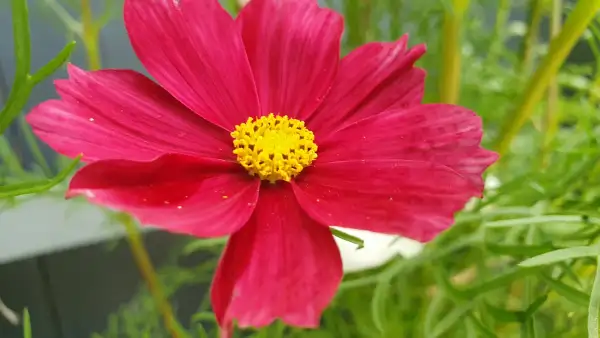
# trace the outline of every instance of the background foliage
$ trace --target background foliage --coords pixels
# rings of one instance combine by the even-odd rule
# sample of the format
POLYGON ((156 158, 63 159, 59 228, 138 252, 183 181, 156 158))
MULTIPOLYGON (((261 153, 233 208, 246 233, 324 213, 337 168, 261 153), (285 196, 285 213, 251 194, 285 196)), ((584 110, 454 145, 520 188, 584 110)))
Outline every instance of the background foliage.
MULTIPOLYGON (((408 31, 411 43, 428 43, 428 53, 419 64, 428 71, 426 102, 455 102, 477 111, 485 121, 485 146, 502 152, 502 161, 488 172, 485 199, 471 203, 457 217, 456 225, 427 246, 423 253, 412 259, 396 259, 381 267, 347 275, 333 304, 325 313, 321 329, 309 331, 287 328, 279 323, 260 331, 245 331, 246 336, 275 338, 280 337, 334 338, 375 337, 387 338, 418 337, 598 337, 598 319, 600 304, 600 270, 596 268, 600 249, 597 242, 600 235, 600 115, 597 108, 600 97, 600 21, 593 16, 600 8, 600 1, 520 0, 423 0, 327 0, 324 4, 345 14, 344 54, 367 41, 393 40, 408 31)), ((139 267, 151 287, 141 286, 139 292, 107 321, 107 328, 94 338, 141 337, 217 337, 207 296, 193 317, 175 320, 165 299, 187 285, 209 283, 224 240, 193 240, 174 254, 172 264, 155 273, 151 265, 139 267), (179 263, 184 257, 197 254, 213 257, 199 266, 186 267, 179 263)), ((37 73, 30 74, 26 33, 22 25, 15 33, 18 60, 13 92, 0 116, 0 130, 4 130, 9 120, 22 126, 38 165, 25 171, 6 139, 0 137, 0 198, 8 199, 21 194, 40 193, 65 178, 76 164, 42 157, 34 138, 20 119, 11 119, 20 112, 30 86, 64 62, 72 44, 37 73)), ((88 1, 36 0, 47 12, 48 20, 68 28, 67 40, 75 39, 88 55, 89 69, 101 66, 99 35, 106 22, 120 19, 121 2, 107 0, 104 7, 90 9, 88 1)), ((115 215, 127 227, 134 256, 144 258, 144 246, 127 216, 115 215)), ((236 1, 224 0, 223 4, 234 14, 240 9, 236 1)), ((22 9, 14 13, 15 27, 26 21, 22 9)), ((13 7, 23 1, 13 0, 13 7)))

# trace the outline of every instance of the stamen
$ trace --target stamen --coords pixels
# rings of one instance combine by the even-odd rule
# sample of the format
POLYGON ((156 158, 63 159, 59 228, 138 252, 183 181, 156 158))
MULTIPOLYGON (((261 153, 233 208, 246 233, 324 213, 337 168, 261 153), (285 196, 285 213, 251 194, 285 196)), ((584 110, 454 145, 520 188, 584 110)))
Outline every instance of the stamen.
POLYGON ((277 180, 289 181, 300 173, 303 169, 311 164, 317 157, 317 146, 314 142, 314 134, 304 126, 305 122, 284 116, 270 115, 254 119, 250 118, 244 123, 237 125, 232 133, 234 148, 233 153, 237 155, 237 161, 252 175, 257 175, 263 180, 267 180, 274 184, 277 180))

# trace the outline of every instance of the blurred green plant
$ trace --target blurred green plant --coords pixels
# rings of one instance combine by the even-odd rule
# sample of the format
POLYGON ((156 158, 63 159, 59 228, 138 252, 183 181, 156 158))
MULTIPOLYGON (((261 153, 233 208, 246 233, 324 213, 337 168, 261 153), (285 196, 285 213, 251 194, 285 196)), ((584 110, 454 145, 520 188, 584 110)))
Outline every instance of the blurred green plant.
MULTIPOLYGON (((369 0, 325 0, 326 5, 345 14, 346 28, 342 49, 345 53, 366 42, 377 40, 394 40, 407 31, 413 43, 427 42, 429 52, 419 63, 428 73, 425 101, 455 102, 475 110, 482 116, 486 130, 484 144, 496 146, 503 154, 502 163, 488 173, 485 199, 471 203, 459 214, 455 225, 427 246, 421 254, 411 259, 396 259, 381 267, 346 275, 335 301, 324 314, 321 328, 314 330, 289 329, 278 322, 265 329, 237 332, 237 337, 301 338, 516 337, 597 338, 600 301, 600 271, 598 267, 600 228, 600 116, 598 112, 600 93, 600 21, 597 16, 600 0, 532 0, 524 1, 496 0, 444 1, 369 0), (579 51, 589 49, 592 59, 569 64, 569 55, 575 46, 579 51), (528 13, 526 22, 517 19, 517 12, 528 13), (546 35, 544 30, 549 18, 552 27, 546 35)), ((180 289, 193 285, 208 286, 225 239, 193 240, 176 252, 173 261, 155 274, 165 299, 174 297, 180 289), (190 267, 181 266, 178 259, 191 255, 206 257, 201 264, 190 267)), ((152 292, 142 287, 132 300, 110 317, 105 332, 95 334, 94 338, 149 337, 168 337, 170 333, 152 292)), ((184 319, 189 337, 217 337, 217 330, 207 295, 203 295, 195 315, 184 319)), ((19 176, 23 170, 19 163, 4 162, 0 170, 19 176)), ((234 15, 240 9, 235 1, 226 0, 227 9, 234 15)), ((67 30, 79 26, 75 35, 84 38, 82 25, 67 25, 67 30)), ((97 53, 93 44, 84 44, 88 52, 97 53)), ((0 153, 11 151, 0 144, 0 153)), ((79 13, 81 4, 71 4, 79 13)))
POLYGON ((32 331, 31 326, 30 317, 29 313, 27 309, 24 310, 23 319, 23 334, 24 338, 32 338, 32 331))
MULTIPOLYGON (((47 78, 66 62, 73 49, 75 43, 71 42, 54 58, 36 72, 31 75, 31 47, 29 27, 28 9, 26 0, 11 0, 14 41, 14 49, 16 64, 16 70, 12 87, 8 98, 0 112, 0 137, 3 150, 2 157, 4 164, 22 173, 20 164, 8 147, 9 143, 2 135, 6 130, 20 114, 28 99, 34 86, 47 78)), ((78 164, 79 157, 53 178, 22 181, 17 183, 13 182, 3 183, 0 187, 0 199, 13 197, 26 194, 40 193, 50 189, 64 180, 78 164)))

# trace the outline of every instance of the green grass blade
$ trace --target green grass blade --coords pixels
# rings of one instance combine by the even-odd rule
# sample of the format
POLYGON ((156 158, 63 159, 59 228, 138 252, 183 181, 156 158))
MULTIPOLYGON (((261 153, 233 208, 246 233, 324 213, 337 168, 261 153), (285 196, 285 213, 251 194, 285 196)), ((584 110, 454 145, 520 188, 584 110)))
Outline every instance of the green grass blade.
POLYGON ((4 186, 0 186, 0 198, 7 198, 28 194, 44 192, 59 184, 69 176, 79 163, 80 157, 77 157, 71 164, 71 165, 62 170, 58 175, 51 179, 39 180, 31 182, 26 182, 13 184, 4 186))
POLYGON ((564 261, 570 259, 595 256, 600 252, 600 247, 596 246, 582 246, 580 247, 576 247, 561 249, 550 252, 536 256, 519 263, 519 266, 524 267, 533 267, 552 264, 564 261))
POLYGON ((340 230, 334 228, 330 228, 332 234, 336 237, 354 244, 357 245, 357 250, 363 248, 364 246, 364 240, 355 236, 351 235, 340 230))
POLYGON ((12 0, 13 37, 14 41, 15 55, 16 65, 15 82, 20 81, 24 81, 27 77, 30 71, 31 53, 30 32, 28 11, 27 0, 12 0))
POLYGON ((23 337, 26 338, 32 338, 32 331, 31 326, 30 317, 29 313, 27 309, 24 310, 23 319, 23 337))
POLYGON ((547 283, 550 288, 563 297, 568 300, 572 302, 581 306, 587 307, 589 305, 590 299, 589 295, 570 286, 560 281, 553 279, 545 274, 538 275, 547 283))
MULTIPOLYGON (((599 322, 600 300, 600 268, 597 264, 595 278, 592 289, 589 306, 588 313, 588 338, 599 338, 599 329, 600 331, 599 322)), ((600 256, 597 257, 597 262, 600 262, 600 256)))
POLYGON ((48 77, 61 67, 69 58, 76 44, 76 41, 71 41, 51 60, 32 75, 31 76, 29 82, 31 86, 36 85, 48 77))

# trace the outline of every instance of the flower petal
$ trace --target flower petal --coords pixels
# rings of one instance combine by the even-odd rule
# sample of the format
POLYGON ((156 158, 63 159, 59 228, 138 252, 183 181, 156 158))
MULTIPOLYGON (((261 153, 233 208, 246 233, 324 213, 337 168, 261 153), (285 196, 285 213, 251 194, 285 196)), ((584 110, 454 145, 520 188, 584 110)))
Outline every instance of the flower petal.
POLYGON ((277 186, 263 185, 255 212, 248 224, 231 237, 220 263, 213 284, 211 296, 214 311, 221 327, 228 330, 235 318, 241 327, 262 327, 279 318, 289 325, 305 327, 318 327, 321 313, 333 298, 343 275, 340 255, 329 228, 316 223, 303 212, 298 205, 288 184, 277 186))
POLYGON ((125 24, 133 47, 138 57, 151 75, 168 91, 190 109, 206 119, 230 131, 238 124, 245 121, 249 116, 257 116, 259 109, 255 86, 243 43, 234 21, 227 12, 222 9, 217 0, 126 0, 124 12, 125 24))
POLYGON ((47 101, 37 106, 26 117, 37 135, 59 153, 73 157, 83 152, 85 161, 108 159, 151 160, 162 154, 169 153, 196 154, 202 156, 231 159, 231 138, 226 132, 202 119, 184 107, 159 86, 140 73, 126 70, 106 70, 91 72, 86 72, 72 65, 68 65, 70 80, 56 80, 56 89, 62 97, 62 101, 56 100, 47 101))
POLYGON ((254 209, 258 195, 260 181, 250 178, 237 163, 219 160, 170 154, 163 156, 151 162, 138 162, 123 160, 105 160, 92 163, 78 171, 70 183, 68 197, 84 195, 93 203, 128 212, 138 218, 144 225, 153 225, 172 232, 187 234, 200 237, 217 237, 227 235, 237 230, 247 222, 254 209))
POLYGON ((316 0, 253 0, 243 8, 238 19, 249 60, 252 67, 262 108, 262 114, 277 113, 300 119, 307 119, 322 101, 330 87, 336 72, 339 61, 340 41, 343 28, 343 19, 338 13, 318 6, 316 0))
POLYGON ((481 120, 476 114, 469 110, 458 106, 443 104, 427 104, 391 111, 359 121, 336 133, 319 143, 319 159, 320 163, 347 160, 378 159, 396 159, 431 162, 449 167, 471 181, 480 189, 483 189, 482 173, 497 160, 498 155, 480 147, 483 132, 481 120))
POLYGON ((448 167, 432 163, 404 160, 356 160, 343 162, 318 163, 304 171, 292 184, 297 199, 304 210, 318 223, 398 235, 424 242, 429 240, 452 224, 454 213, 463 208, 468 199, 481 193, 480 189, 448 167))
POLYGON ((378 114, 388 109, 405 107, 420 103, 423 98, 425 71, 414 67, 414 63, 425 53, 425 45, 418 45, 409 50, 407 46, 408 36, 404 35, 399 41, 392 43, 369 43, 355 50, 342 59, 339 69, 331 90, 323 103, 307 123, 316 135, 329 133, 368 116, 378 114))

